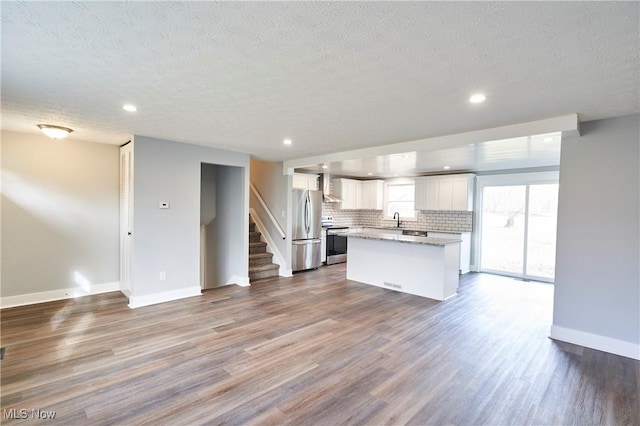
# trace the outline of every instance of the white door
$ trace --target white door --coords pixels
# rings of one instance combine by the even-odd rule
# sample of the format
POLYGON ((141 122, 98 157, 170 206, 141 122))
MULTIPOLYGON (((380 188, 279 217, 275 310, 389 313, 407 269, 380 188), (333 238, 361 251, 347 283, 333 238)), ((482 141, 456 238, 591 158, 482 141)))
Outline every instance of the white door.
POLYGON ((130 263, 133 226, 133 144, 129 143, 120 148, 120 290, 128 297, 130 293, 130 263))

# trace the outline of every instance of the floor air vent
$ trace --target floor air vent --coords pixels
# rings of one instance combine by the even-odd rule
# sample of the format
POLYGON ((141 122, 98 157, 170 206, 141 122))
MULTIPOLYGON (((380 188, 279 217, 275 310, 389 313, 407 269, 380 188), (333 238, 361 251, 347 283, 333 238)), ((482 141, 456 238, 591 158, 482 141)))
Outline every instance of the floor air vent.
POLYGON ((396 289, 402 289, 402 286, 400 284, 396 284, 387 282, 384 282, 383 285, 388 287, 396 289))

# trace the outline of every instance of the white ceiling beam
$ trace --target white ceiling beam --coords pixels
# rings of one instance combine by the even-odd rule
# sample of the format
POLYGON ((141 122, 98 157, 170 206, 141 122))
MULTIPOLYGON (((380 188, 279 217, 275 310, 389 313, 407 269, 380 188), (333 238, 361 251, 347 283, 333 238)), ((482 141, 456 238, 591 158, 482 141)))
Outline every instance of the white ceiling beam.
POLYGON ((542 120, 468 132, 379 146, 289 160, 283 162, 283 174, 292 174, 295 168, 314 166, 319 164, 360 159, 373 158, 377 156, 411 152, 426 152, 484 142, 558 132, 562 132, 563 137, 568 135, 579 136, 579 121, 577 112, 565 115, 542 120))

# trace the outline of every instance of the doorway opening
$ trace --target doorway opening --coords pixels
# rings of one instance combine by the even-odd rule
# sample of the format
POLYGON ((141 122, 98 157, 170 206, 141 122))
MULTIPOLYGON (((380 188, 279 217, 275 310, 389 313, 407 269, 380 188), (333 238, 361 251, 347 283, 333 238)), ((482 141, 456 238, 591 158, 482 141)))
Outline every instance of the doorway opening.
POLYGON ((478 262, 480 271, 545 282, 555 282, 555 264, 558 194, 558 172, 545 172, 516 175, 487 176, 478 178, 479 226, 478 262))
POLYGON ((240 277, 247 276, 248 258, 237 255, 248 251, 244 244, 248 244, 248 216, 244 202, 244 168, 233 166, 201 163, 200 210, 200 283, 202 289, 209 289, 238 282, 240 277))

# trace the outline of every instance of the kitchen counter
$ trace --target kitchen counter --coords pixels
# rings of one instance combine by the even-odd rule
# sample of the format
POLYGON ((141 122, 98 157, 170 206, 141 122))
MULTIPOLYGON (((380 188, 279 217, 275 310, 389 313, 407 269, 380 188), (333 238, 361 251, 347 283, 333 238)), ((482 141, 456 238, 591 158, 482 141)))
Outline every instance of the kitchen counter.
POLYGON ((356 232, 347 234, 348 240, 347 279, 356 281, 384 288, 442 301, 457 294, 460 253, 460 239, 454 238, 417 237, 379 232, 371 233, 356 232))
POLYGON ((433 237, 427 237, 403 235, 382 233, 353 232, 346 235, 350 238, 358 238, 376 240, 381 240, 394 241, 404 243, 419 244, 439 246, 456 243, 460 243, 462 239, 457 239, 453 238, 449 239, 433 237))
MULTIPOLYGON (((350 228, 363 229, 367 228, 369 229, 394 231, 401 232, 404 230, 416 230, 412 228, 395 227, 371 226, 364 225, 358 226, 352 226, 350 228)), ((425 230, 421 228, 419 231, 439 233, 454 234, 460 234, 469 233, 472 231, 455 231, 443 230, 429 229, 425 230)))

